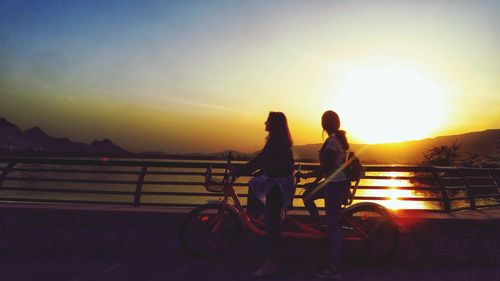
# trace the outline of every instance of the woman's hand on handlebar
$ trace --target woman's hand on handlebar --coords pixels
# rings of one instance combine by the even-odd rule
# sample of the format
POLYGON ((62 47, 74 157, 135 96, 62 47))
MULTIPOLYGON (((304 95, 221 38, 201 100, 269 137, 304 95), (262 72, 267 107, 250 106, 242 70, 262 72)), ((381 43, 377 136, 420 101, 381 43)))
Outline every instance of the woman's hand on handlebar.
POLYGON ((231 176, 234 180, 235 179, 239 177, 238 169, 236 167, 232 166, 230 170, 231 174, 231 176))
POLYGON ((297 171, 295 174, 295 178, 298 180, 302 178, 306 179, 308 177, 307 174, 300 172, 302 171, 297 171))

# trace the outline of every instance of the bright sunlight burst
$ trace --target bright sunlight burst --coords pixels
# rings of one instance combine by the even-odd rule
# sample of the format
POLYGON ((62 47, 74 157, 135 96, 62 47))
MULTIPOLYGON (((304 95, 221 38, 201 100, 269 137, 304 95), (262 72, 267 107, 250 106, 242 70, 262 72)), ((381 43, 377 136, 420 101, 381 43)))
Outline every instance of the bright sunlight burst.
POLYGON ((413 69, 391 64, 376 64, 351 69, 345 73, 344 84, 340 91, 340 96, 335 106, 341 114, 343 126, 351 136, 360 141, 371 144, 376 143, 395 142, 425 138, 435 131, 442 124, 444 116, 443 89, 430 79, 413 69))

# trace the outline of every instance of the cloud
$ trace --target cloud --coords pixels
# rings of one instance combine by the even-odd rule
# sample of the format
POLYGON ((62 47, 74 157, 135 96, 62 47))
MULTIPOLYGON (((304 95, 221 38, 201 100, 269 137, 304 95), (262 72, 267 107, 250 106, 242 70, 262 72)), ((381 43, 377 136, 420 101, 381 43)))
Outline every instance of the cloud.
POLYGON ((164 101, 171 102, 188 106, 201 108, 217 110, 221 111, 234 112, 242 114, 250 115, 254 115, 254 112, 237 108, 235 107, 230 107, 219 105, 211 104, 209 103, 197 102, 184 99, 166 95, 162 95, 159 99, 164 101))

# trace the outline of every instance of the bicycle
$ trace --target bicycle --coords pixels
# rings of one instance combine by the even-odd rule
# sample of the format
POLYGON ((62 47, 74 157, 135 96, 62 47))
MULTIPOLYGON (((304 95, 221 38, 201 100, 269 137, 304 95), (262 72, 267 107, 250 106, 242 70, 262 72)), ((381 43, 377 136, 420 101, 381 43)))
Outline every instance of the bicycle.
MULTIPOLYGON (((230 250, 237 242, 245 227, 256 234, 262 236, 266 235, 265 224, 263 220, 249 215, 243 207, 235 190, 233 184, 236 179, 233 172, 233 166, 229 157, 222 179, 218 181, 212 178, 212 167, 207 168, 204 185, 207 191, 221 194, 223 199, 216 203, 210 203, 196 207, 188 213, 180 228, 180 240, 182 248, 189 253, 201 257, 209 257, 222 255, 230 250)), ((359 183, 359 179, 351 188, 350 195, 343 207, 341 214, 341 227, 343 242, 343 250, 348 258, 358 264, 371 265, 379 264, 389 259, 398 248, 399 240, 399 230, 388 210, 379 204, 367 202, 352 204, 359 183)), ((282 230, 282 237, 305 239, 323 239, 327 237, 326 224, 322 222, 316 222, 310 223, 301 221, 287 214, 282 222, 295 230, 282 230)))

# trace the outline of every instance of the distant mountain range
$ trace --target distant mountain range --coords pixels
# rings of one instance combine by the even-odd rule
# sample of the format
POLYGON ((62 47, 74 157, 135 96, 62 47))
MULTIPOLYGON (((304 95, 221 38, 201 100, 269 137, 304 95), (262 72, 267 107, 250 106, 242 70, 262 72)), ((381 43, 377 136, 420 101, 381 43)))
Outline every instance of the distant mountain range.
MULTIPOLYGON (((463 155, 472 154, 478 154, 481 159, 487 156, 500 156, 500 129, 491 129, 486 131, 468 133, 457 135, 443 136, 419 140, 396 143, 375 144, 371 145, 357 144, 351 144, 351 150, 357 153, 363 163, 376 164, 416 164, 421 163, 424 158, 423 153, 434 147, 445 146, 451 146, 456 142, 461 144, 460 151, 463 155)), ((308 159, 312 161, 318 161, 318 152, 322 144, 311 144, 307 145, 294 146, 294 155, 296 159, 308 159)))
MULTIPOLYGON (((139 153, 132 153, 115 144, 110 139, 96 140, 89 144, 74 142, 66 138, 54 138, 47 135, 38 127, 30 128, 24 132, 15 125, 9 122, 4 118, 0 118, 0 156, 61 156, 96 157, 104 156, 125 157, 196 159, 220 159, 230 151, 237 160, 248 160, 259 152, 247 153, 227 150, 215 153, 195 153, 168 155, 160 151, 155 151, 139 153)), ((485 131, 417 140, 398 143, 375 144, 373 145, 351 144, 351 150, 355 151, 363 163, 370 164, 419 164, 423 159, 423 153, 436 146, 450 146, 457 142, 461 144, 461 154, 477 154, 481 157, 492 156, 500 156, 500 129, 490 129, 485 131)), ((318 162, 318 152, 322 144, 317 144, 298 145, 293 148, 295 158, 299 161, 318 162)))
POLYGON ((221 159, 230 152, 231 152, 236 160, 245 160, 249 159, 257 153, 245 153, 234 151, 223 151, 215 153, 208 153, 166 154, 161 151, 153 151, 138 153, 134 153, 126 150, 115 144, 110 139, 96 140, 89 144, 74 142, 66 138, 54 138, 49 136, 38 127, 36 127, 23 131, 18 127, 5 119, 0 117, 0 156, 45 156, 56 157, 60 156, 65 157, 100 157, 104 156, 111 157, 151 158, 198 159, 221 159))
POLYGON ((90 145, 78 142, 73 142, 66 138, 54 138, 49 136, 38 127, 31 128, 23 132, 15 125, 9 122, 4 118, 0 118, 0 155, 44 156, 123 156, 133 154, 116 145, 111 141, 107 139, 93 141, 90 145))

